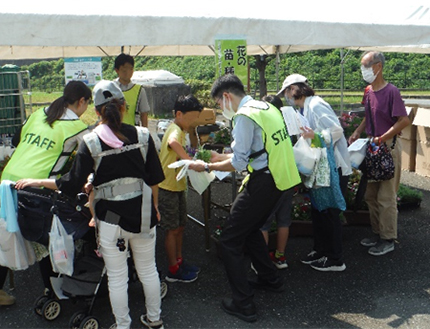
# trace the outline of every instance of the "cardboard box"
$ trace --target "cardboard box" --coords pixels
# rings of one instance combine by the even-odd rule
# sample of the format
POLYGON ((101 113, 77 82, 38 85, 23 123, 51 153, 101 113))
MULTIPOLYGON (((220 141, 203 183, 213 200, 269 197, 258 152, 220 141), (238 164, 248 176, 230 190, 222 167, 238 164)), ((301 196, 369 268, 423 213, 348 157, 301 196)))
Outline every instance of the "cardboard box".
POLYGON ((420 175, 430 177, 430 143, 424 142, 417 142, 416 157, 416 163, 415 172, 420 175))
MULTIPOLYGON (((214 109, 204 108, 200 113, 198 119, 191 124, 188 130, 190 141, 192 147, 198 147, 199 143, 196 132, 196 127, 199 126, 210 125, 215 124, 216 120, 216 112, 214 109)), ((207 135, 205 134, 200 136, 200 145, 201 143, 202 144, 208 140, 208 133, 207 135)))
POLYGON ((411 124, 404 128, 401 133, 401 137, 408 140, 416 140, 416 136, 417 128, 413 123, 417 111, 417 107, 406 107, 406 110, 408 114, 408 116, 411 122, 411 124))
POLYGON ((425 143, 430 143, 430 109, 422 108, 417 108, 417 110, 413 123, 413 125, 417 126, 417 133, 416 138, 418 142, 425 143))
POLYGON ((411 171, 415 171, 416 165, 416 157, 417 141, 415 140, 404 139, 403 136, 398 139, 401 143, 402 147, 401 160, 402 161, 401 168, 402 170, 411 171))

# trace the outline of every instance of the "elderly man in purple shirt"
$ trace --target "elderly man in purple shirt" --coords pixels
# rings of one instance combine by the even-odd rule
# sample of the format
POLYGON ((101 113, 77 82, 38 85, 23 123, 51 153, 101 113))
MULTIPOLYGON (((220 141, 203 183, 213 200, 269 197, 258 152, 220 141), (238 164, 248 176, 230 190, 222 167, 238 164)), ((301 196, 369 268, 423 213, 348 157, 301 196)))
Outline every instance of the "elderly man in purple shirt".
POLYGON ((363 78, 369 85, 366 90, 363 100, 366 110, 366 116, 360 125, 350 137, 349 143, 354 142, 365 129, 368 137, 373 137, 376 144, 385 143, 389 146, 395 145, 392 151, 395 167, 395 177, 389 180, 368 183, 365 195, 365 200, 369 208, 372 231, 374 235, 360 241, 364 247, 370 247, 369 254, 376 256, 384 255, 394 250, 394 242, 397 237, 397 192, 399 187, 401 171, 401 142, 396 136, 410 123, 403 100, 398 89, 383 78, 383 70, 385 62, 384 56, 381 52, 370 51, 363 54, 361 61, 361 69, 363 78))

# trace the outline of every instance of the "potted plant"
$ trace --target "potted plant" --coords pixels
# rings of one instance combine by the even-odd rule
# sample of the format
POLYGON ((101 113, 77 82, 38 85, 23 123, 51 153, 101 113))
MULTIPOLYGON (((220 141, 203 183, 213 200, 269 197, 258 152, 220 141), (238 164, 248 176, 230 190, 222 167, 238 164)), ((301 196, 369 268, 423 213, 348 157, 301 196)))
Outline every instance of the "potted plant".
POLYGON ((415 189, 413 189, 403 184, 400 184, 399 189, 397 195, 397 205, 399 210, 405 209, 409 209, 419 207, 423 196, 422 192, 415 189))
POLYGON ((231 134, 230 129, 226 127, 222 127, 222 128, 214 133, 214 139, 213 139, 215 144, 221 144, 225 146, 230 146, 231 142, 231 134))

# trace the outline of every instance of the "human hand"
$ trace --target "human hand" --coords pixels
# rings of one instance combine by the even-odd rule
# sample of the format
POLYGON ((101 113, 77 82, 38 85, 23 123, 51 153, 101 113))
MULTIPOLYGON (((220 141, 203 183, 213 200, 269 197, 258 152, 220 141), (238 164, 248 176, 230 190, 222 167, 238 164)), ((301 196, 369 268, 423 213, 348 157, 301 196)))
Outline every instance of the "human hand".
POLYGON ((315 135, 314 131, 311 128, 307 127, 300 127, 300 130, 302 130, 302 132, 301 136, 305 137, 303 138, 308 138, 313 139, 315 135))
POLYGON ((16 182, 15 187, 17 189, 22 189, 26 187, 42 187, 43 185, 41 181, 37 179, 21 179, 16 182))
POLYGON ((159 223, 161 219, 161 215, 159 211, 158 206, 155 207, 156 211, 156 216, 159 223))
POLYGON ((205 167, 206 163, 204 161, 200 160, 197 160, 193 161, 189 164, 188 169, 191 169, 198 172, 201 172, 205 170, 205 167))
POLYGON ((359 135, 355 130, 352 135, 349 137, 348 142, 350 146, 353 142, 355 142, 359 137, 359 135))
POLYGON ((93 184, 88 182, 88 184, 87 182, 84 186, 85 193, 89 194, 92 190, 93 188, 93 184))

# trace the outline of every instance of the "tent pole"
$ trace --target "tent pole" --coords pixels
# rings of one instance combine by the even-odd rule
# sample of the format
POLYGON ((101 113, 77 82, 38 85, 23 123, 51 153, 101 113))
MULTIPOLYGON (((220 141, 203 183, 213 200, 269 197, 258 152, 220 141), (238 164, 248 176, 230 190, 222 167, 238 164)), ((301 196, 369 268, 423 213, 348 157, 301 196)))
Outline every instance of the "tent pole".
POLYGON ((280 61, 279 52, 279 45, 275 46, 276 49, 275 54, 276 61, 275 59, 276 78, 276 91, 280 90, 279 89, 279 65, 280 61))
POLYGON ((350 49, 349 48, 345 56, 343 55, 344 49, 342 48, 340 49, 341 65, 341 105, 340 103, 341 114, 342 116, 344 109, 344 104, 343 100, 344 96, 344 64, 349 53, 350 53, 350 49))
POLYGON ((344 105, 343 101, 344 93, 344 63, 343 48, 340 49, 341 65, 341 78, 340 82, 341 86, 340 109, 340 113, 342 116, 344 109, 344 105))

